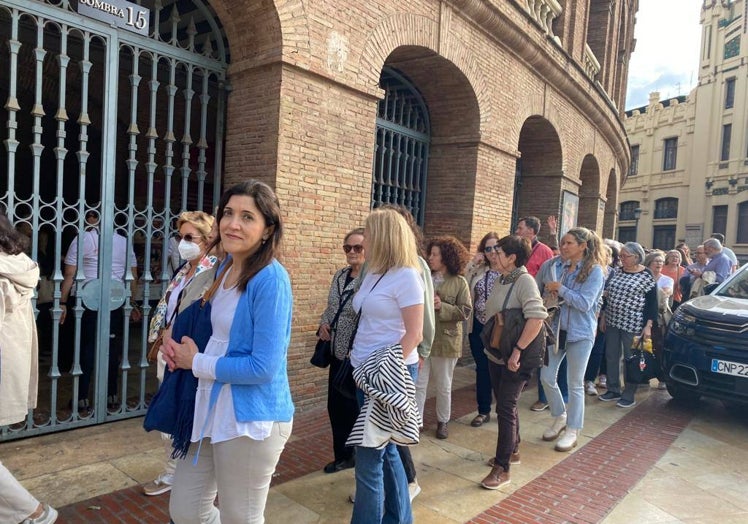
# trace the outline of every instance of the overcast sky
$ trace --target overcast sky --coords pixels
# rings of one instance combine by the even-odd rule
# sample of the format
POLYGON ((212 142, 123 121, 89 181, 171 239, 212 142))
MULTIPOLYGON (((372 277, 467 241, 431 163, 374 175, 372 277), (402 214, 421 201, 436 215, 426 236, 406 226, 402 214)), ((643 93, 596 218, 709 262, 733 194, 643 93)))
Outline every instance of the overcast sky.
POLYGON ((698 77, 698 62, 701 36, 700 15, 702 0, 639 0, 639 9, 636 15, 635 34, 636 46, 630 60, 626 106, 626 110, 647 104, 650 91, 659 91, 662 100, 680 95, 687 95, 696 84, 698 77))

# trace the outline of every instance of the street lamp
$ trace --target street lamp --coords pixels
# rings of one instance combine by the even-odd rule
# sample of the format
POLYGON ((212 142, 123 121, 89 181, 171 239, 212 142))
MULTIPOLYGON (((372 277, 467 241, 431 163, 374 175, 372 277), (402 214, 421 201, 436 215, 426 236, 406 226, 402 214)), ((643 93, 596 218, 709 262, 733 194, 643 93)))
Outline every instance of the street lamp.
POLYGON ((640 207, 638 207, 634 209, 635 229, 635 238, 634 240, 638 242, 639 241, 638 236, 638 228, 639 220, 641 216, 642 210, 640 207))

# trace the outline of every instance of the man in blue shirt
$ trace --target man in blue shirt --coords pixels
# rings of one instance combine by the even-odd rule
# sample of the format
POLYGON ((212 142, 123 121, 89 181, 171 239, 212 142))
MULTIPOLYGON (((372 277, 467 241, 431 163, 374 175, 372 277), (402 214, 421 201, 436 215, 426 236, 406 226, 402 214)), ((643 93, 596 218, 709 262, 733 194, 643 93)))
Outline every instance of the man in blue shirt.
POLYGON ((706 271, 713 271, 716 276, 715 283, 721 283, 732 273, 733 267, 733 263, 725 253, 719 240, 713 238, 709 238, 703 243, 705 254, 711 259, 703 271, 693 270, 692 273, 696 278, 701 277, 706 271))

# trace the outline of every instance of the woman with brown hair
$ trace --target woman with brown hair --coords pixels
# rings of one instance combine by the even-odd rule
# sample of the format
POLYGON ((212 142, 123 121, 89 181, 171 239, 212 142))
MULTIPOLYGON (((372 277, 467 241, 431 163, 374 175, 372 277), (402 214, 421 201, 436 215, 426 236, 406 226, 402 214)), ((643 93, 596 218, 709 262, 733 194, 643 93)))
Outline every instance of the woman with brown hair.
POLYGON ((519 419, 517 404, 522 391, 534 370, 542 365, 542 352, 545 346, 545 338, 538 336, 543 328, 543 321, 547 315, 537 284, 524 265, 531 255, 530 240, 512 234, 497 241, 494 255, 500 275, 487 300, 486 314, 489 318, 501 312, 505 321, 501 336, 499 352, 486 349, 491 382, 497 403, 496 409, 499 429, 496 450, 492 465, 492 471, 480 482, 484 488, 496 490, 510 482, 509 470, 513 455, 517 454, 520 441, 519 419), (511 309, 519 313, 522 319, 511 327, 506 315, 511 309))
POLYGON ((477 252, 468 266, 466 273, 466 277, 472 297, 473 309, 471 316, 467 320, 467 325, 469 342, 476 369, 476 397, 478 413, 471 422, 471 426, 478 427, 489 421, 492 401, 491 381, 488 369, 488 360, 485 354, 481 335, 483 328, 489 317, 486 313, 486 303, 496 281, 500 275, 498 258, 495 253, 499 237, 498 233, 489 232, 480 241, 477 252))
POLYGON ((451 416, 451 390, 453 373, 457 362, 462 353, 463 321, 467 319, 472 311, 472 303, 467 282, 461 275, 463 269, 469 258, 469 253, 459 240, 451 236, 441 236, 430 241, 427 248, 429 263, 435 290, 433 307, 436 319, 435 334, 430 356, 424 360, 416 385, 416 396, 419 412, 423 418, 427 390, 430 378, 433 378, 436 394, 437 438, 445 440, 448 436, 447 426, 451 416))

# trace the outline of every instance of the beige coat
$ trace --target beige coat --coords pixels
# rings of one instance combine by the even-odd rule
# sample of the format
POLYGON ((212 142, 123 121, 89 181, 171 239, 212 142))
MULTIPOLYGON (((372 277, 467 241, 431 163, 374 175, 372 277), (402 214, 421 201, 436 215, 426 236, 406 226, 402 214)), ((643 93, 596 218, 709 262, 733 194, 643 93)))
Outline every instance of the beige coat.
POLYGON ((26 254, 10 255, 0 252, 0 426, 21 422, 27 415, 28 410, 36 407, 38 379, 38 343, 34 315, 31 301, 35 288, 39 281, 39 267, 26 254))
POLYGON ((431 357, 458 358, 462 355, 463 331, 463 323, 472 314, 472 301, 467 281, 461 276, 447 275, 435 290, 441 300, 441 308, 436 314, 435 336, 431 349, 431 357))

